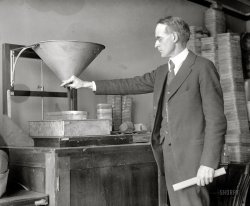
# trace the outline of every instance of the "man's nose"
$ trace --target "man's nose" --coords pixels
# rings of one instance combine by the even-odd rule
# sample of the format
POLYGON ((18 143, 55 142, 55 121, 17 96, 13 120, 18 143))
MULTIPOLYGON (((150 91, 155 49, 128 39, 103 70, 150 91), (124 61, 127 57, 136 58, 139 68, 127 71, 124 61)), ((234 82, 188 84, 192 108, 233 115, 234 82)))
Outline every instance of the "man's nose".
POLYGON ((155 47, 156 49, 159 45, 158 41, 156 41, 155 43, 155 47))

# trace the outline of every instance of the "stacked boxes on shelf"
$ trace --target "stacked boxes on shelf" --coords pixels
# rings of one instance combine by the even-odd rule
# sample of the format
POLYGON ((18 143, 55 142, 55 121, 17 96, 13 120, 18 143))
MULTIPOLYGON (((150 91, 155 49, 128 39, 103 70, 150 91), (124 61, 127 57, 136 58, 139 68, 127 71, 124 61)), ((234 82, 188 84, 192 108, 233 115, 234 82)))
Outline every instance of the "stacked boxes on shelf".
POLYGON ((246 99, 243 74, 241 57, 240 38, 238 34, 229 33, 217 34, 218 46, 218 53, 219 67, 220 79, 223 92, 225 111, 228 127, 227 125, 226 143, 228 146, 230 161, 237 162, 248 162, 250 159, 250 138, 248 120, 246 99))
POLYGON ((213 62, 218 71, 219 67, 218 62, 218 49, 217 38, 215 37, 208 37, 204 38, 201 38, 201 56, 202 56, 208 59, 213 62))
POLYGON ((113 127, 113 131, 118 131, 120 126, 123 122, 132 122, 132 97, 125 95, 126 96, 118 95, 107 95, 107 103, 112 105, 112 111, 113 127))
POLYGON ((122 111, 121 107, 122 97, 121 95, 107 95, 107 103, 112 105, 112 115, 113 123, 112 121, 113 131, 118 131, 119 129, 120 124, 121 126, 122 120, 122 111))
POLYGON ((211 37, 216 37, 216 35, 222 33, 226 32, 226 24, 224 12, 222 11, 222 7, 215 1, 214 1, 211 6, 205 13, 204 18, 205 22, 205 26, 209 32, 211 37))
POLYGON ((200 55, 201 55, 201 38, 206 37, 207 37, 207 33, 204 31, 202 27, 196 26, 191 26, 189 27, 190 31, 190 38, 187 44, 187 48, 194 52, 195 54, 200 55))
POLYGON ((123 96, 122 99, 122 123, 125 122, 132 122, 132 97, 128 96, 123 96))

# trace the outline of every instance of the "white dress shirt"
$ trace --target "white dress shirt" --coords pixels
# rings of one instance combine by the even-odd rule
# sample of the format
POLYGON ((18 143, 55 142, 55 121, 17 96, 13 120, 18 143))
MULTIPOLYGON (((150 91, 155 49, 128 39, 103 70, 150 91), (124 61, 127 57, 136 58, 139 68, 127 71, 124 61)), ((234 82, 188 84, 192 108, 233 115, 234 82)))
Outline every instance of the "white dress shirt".
MULTIPOLYGON (((187 48, 184 49, 184 50, 175 56, 169 59, 170 60, 174 63, 175 67, 174 68, 175 75, 176 75, 182 65, 184 61, 187 57, 189 52, 187 48)), ((168 64, 168 65, 170 69, 169 61, 168 64)))

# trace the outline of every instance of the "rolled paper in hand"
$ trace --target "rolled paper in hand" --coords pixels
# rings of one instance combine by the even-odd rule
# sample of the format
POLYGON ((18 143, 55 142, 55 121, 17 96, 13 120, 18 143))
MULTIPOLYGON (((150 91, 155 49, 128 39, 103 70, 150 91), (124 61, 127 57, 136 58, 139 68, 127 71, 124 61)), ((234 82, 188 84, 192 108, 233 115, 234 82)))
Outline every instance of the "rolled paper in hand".
MULTIPOLYGON (((176 191, 186 188, 190 186, 196 185, 197 183, 197 177, 196 177, 189 179, 178 183, 173 185, 174 192, 175 191, 176 191)), ((216 177, 226 174, 226 171, 224 167, 221 168, 216 170, 215 171, 214 177, 216 177)))

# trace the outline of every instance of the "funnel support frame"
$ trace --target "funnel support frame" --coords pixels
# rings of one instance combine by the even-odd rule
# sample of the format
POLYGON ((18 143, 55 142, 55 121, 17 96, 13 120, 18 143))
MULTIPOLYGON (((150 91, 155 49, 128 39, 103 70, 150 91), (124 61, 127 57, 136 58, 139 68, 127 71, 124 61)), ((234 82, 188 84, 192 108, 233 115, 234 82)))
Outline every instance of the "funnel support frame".
MULTIPOLYGON (((14 89, 14 83, 12 88, 11 85, 11 68, 13 68, 13 65, 14 61, 12 61, 14 58, 11 61, 11 52, 12 52, 14 56, 12 57, 16 57, 21 49, 28 46, 23 45, 6 43, 3 43, 2 48, 2 67, 3 79, 2 83, 3 93, 2 99, 3 97, 3 109, 2 114, 8 115, 8 113, 11 117, 11 102, 12 96, 19 97, 34 97, 34 98, 38 97, 59 98, 66 98, 68 97, 66 92, 52 91, 22 90, 14 89)), ((31 49, 27 49, 20 54, 19 58, 25 58, 34 60, 38 60, 42 62, 40 57, 31 49)), ((73 104, 76 105, 73 110, 77 110, 77 104, 73 104)), ((16 65, 17 67, 18 65, 18 60, 16 65)), ((77 103, 77 99, 73 99, 76 101, 77 103)), ((14 78, 14 82, 15 84, 15 80, 14 78)))
POLYGON ((26 50, 30 48, 32 48, 36 45, 32 45, 30 46, 20 47, 22 48, 21 50, 20 49, 21 48, 13 49, 10 51, 10 82, 11 88, 14 88, 15 76, 15 68, 18 60, 22 53, 26 50), (15 58, 15 50, 19 50, 21 51, 17 55, 15 58))

